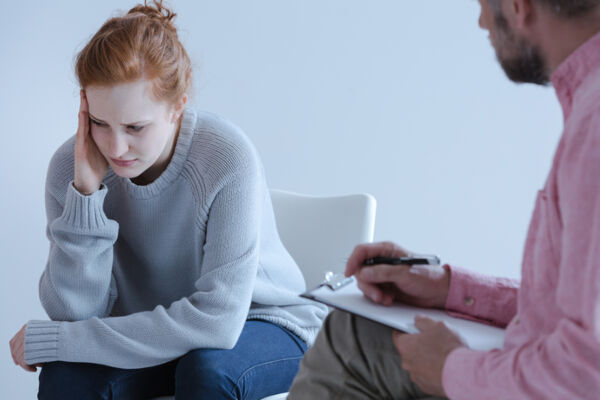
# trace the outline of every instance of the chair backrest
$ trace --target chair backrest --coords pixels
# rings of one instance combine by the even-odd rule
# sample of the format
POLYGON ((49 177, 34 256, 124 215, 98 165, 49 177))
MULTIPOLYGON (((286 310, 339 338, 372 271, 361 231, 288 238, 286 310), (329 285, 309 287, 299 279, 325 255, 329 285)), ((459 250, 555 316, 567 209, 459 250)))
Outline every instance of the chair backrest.
POLYGON ((375 219, 376 201, 374 197, 368 194, 358 194, 330 197, 318 197, 299 194, 273 189, 271 195, 278 231, 283 244, 299 266, 304 276, 308 288, 312 288, 323 280, 326 271, 343 272, 345 268, 345 262, 357 244, 373 241, 375 219))

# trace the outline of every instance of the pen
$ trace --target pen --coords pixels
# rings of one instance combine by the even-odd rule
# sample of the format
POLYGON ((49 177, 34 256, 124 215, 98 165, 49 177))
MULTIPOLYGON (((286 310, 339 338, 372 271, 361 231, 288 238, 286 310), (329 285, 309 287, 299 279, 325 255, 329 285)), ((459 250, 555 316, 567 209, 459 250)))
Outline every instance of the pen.
POLYGON ((402 265, 414 265, 421 264, 440 265, 440 257, 433 255, 418 255, 420 256, 402 257, 376 257, 367 259, 363 261, 362 265, 366 266, 370 266, 379 264, 402 265))

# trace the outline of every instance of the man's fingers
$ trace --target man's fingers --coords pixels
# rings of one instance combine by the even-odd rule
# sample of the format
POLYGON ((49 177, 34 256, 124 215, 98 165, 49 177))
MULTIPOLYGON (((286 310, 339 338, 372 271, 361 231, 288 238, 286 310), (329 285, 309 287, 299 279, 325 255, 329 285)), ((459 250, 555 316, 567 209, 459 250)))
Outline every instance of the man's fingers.
POLYGON ((425 392, 424 388, 427 388, 427 382, 425 381, 419 376, 415 374, 409 374, 411 380, 418 386, 421 391, 425 392))
POLYGON ((357 280, 357 285, 362 292, 366 296, 376 303, 382 302, 384 295, 380 288, 374 285, 364 282, 357 280))
POLYGON ((361 244, 355 247, 347 262, 345 274, 347 276, 352 276, 360 269, 365 259, 381 256, 390 257, 397 257, 406 256, 408 253, 399 246, 391 242, 380 242, 378 243, 371 243, 361 244))
POLYGON ((416 315, 415 320, 414 319, 415 325, 419 331, 423 332, 423 331, 431 328, 436 325, 438 321, 430 319, 430 318, 420 315, 416 315))
POLYGON ((400 354, 403 354, 410 346, 408 342, 410 341, 410 335, 403 332, 398 331, 394 331, 393 334, 393 341, 400 354))
POLYGON ((359 275, 360 279, 366 282, 376 283, 395 282, 400 278, 406 275, 410 266, 396 265, 396 266, 385 264, 380 264, 360 269, 359 275))

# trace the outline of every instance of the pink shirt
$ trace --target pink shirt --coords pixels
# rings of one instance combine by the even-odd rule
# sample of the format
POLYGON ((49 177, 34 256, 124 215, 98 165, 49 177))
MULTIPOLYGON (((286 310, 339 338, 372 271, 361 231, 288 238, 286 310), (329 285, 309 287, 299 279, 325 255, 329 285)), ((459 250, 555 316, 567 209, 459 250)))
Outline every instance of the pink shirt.
POLYGON ((517 281, 487 277, 452 267, 450 291, 446 309, 507 326, 504 349, 485 352, 461 348, 450 353, 443 370, 443 385, 449 398, 457 399, 600 399, 600 34, 597 34, 568 57, 553 74, 552 80, 564 113, 565 127, 544 188, 538 194, 525 245, 520 288, 517 281))

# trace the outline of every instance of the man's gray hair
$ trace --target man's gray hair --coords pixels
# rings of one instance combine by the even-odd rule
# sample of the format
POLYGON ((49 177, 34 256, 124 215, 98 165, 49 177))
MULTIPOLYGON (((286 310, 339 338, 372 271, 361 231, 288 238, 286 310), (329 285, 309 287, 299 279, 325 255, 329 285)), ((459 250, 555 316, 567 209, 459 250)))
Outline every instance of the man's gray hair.
MULTIPOLYGON (((580 17, 593 10, 600 5, 600 0, 532 0, 535 2, 545 5, 557 15, 568 18, 573 17, 580 17)), ((494 11, 495 12, 500 12, 500 4, 501 0, 488 0, 488 2, 494 11)))

